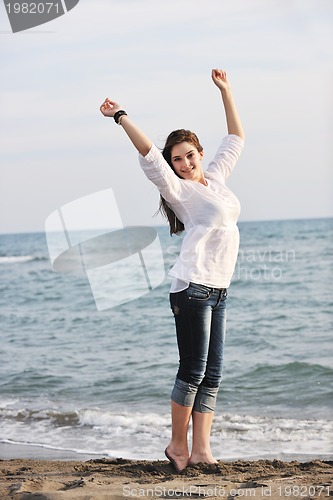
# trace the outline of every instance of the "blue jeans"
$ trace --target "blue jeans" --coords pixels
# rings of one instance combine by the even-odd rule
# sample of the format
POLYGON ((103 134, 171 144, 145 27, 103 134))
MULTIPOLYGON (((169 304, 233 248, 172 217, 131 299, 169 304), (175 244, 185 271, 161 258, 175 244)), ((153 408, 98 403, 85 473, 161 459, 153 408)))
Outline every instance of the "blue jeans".
POLYGON ((226 309, 227 289, 212 288, 191 282, 186 290, 170 294, 170 303, 175 319, 180 362, 177 375, 171 398, 175 402, 183 406, 192 406, 194 411, 205 413, 214 411, 218 389, 221 381, 222 375, 223 352, 226 330, 226 309))

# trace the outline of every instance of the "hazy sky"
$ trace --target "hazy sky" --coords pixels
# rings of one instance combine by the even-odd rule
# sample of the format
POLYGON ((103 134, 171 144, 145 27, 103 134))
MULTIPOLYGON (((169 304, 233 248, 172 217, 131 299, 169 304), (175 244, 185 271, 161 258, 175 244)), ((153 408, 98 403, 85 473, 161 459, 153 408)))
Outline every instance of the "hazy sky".
POLYGON ((246 147, 229 184, 241 201, 242 211, 240 220, 258 220, 333 216, 332 136, 333 42, 333 0, 170 0, 163 2, 152 0, 81 0, 73 10, 51 22, 24 32, 12 34, 3 3, 0 4, 1 126, 0 232, 44 231, 45 218, 60 206, 86 195, 108 188, 113 188, 124 224, 156 224, 162 219, 152 218, 158 203, 158 193, 145 177, 138 164, 137 155, 120 127, 100 114, 99 107, 106 96, 119 102, 159 147, 172 129, 183 127, 195 130, 205 149, 205 166, 213 155, 226 131, 225 121, 218 90, 210 80, 211 67, 220 67, 227 70, 246 133, 246 147))

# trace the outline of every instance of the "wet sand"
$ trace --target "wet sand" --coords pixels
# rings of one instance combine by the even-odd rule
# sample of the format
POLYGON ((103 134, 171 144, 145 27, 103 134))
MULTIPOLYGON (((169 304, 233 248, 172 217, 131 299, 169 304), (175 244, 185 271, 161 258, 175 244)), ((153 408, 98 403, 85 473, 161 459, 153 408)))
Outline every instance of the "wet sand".
POLYGON ((147 498, 154 499, 189 498, 194 499, 207 498, 211 499, 268 498, 275 500, 283 498, 296 499, 321 499, 333 497, 333 460, 313 460, 309 462, 270 460, 220 462, 215 466, 200 464, 188 468, 178 475, 168 461, 134 461, 122 459, 99 458, 85 461, 41 460, 22 459, 0 460, 0 499, 30 500, 91 499, 101 500, 108 499, 117 500, 127 498, 137 499, 147 498))

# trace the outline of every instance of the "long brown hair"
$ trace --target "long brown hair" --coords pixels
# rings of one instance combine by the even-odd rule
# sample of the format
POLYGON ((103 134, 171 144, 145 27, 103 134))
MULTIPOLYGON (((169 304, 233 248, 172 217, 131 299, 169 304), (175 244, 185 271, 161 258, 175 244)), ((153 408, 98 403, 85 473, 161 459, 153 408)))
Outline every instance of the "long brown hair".
MULTIPOLYGON (((174 145, 179 144, 183 142, 187 142, 193 145, 199 152, 203 151, 203 147, 202 147, 196 134, 188 130, 183 129, 179 129, 170 133, 167 139, 164 147, 162 151, 162 155, 177 176, 181 178, 175 171, 172 165, 171 158, 172 149, 174 145)), ((168 205, 165 199, 161 195, 160 197, 159 212, 168 220, 170 228, 170 235, 175 234, 180 234, 184 230, 184 226, 183 222, 179 220, 173 211, 168 205)))

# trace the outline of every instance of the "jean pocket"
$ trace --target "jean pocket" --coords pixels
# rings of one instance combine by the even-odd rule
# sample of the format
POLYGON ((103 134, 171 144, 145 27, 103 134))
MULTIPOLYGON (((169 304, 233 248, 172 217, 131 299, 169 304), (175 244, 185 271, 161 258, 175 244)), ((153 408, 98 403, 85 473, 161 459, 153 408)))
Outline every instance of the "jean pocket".
POLYGON ((189 298, 189 299, 206 300, 210 298, 212 292, 211 288, 207 287, 207 286, 190 282, 189 286, 187 289, 187 294, 189 298))

